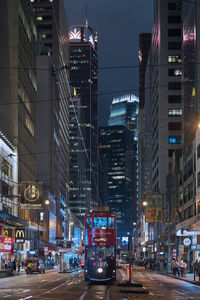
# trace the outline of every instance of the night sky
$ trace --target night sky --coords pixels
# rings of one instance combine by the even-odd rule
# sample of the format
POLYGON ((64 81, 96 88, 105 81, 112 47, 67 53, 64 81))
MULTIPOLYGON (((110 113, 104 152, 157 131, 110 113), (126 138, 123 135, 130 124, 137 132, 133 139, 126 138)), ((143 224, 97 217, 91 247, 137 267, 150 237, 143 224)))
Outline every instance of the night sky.
MULTIPOLYGON (((99 63, 99 67, 121 66, 138 65, 138 45, 139 33, 144 32, 151 32, 153 19, 153 0, 88 0, 88 17, 89 25, 96 31, 97 29, 99 40, 98 45, 99 63)), ((138 68, 134 68, 130 69, 123 69, 99 70, 99 93, 118 91, 122 91, 121 94, 123 94, 125 90, 138 89, 138 68)), ((85 24, 85 18, 86 12, 85 6, 86 0, 64 0, 65 4, 67 17, 69 25, 80 25, 85 24)), ((113 97, 120 95, 119 92, 118 94, 102 95, 99 96, 99 108, 100 126, 106 126, 109 113, 109 108, 113 97)), ((133 93, 138 96, 138 90, 133 93)))

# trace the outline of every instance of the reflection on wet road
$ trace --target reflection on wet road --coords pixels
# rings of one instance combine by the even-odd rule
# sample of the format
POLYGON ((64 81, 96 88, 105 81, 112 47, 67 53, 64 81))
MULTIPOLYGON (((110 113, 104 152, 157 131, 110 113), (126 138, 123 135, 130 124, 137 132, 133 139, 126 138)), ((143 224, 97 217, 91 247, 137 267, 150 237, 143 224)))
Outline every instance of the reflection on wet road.
POLYGON ((21 275, 7 278, 0 279, 0 299, 23 300, 31 299, 56 300, 60 299, 69 300, 109 300, 130 300, 134 299, 138 300, 142 299, 149 300, 159 299, 166 300, 175 300, 200 299, 200 287, 177 279, 141 269, 134 270, 134 281, 139 282, 143 284, 143 288, 122 288, 117 285, 121 280, 126 278, 124 272, 121 268, 117 273, 117 281, 115 284, 101 285, 90 285, 84 281, 83 273, 81 271, 71 274, 59 274, 57 270, 53 270, 49 271, 44 274, 21 275), (149 291, 149 294, 138 293, 139 290, 144 291, 149 291))

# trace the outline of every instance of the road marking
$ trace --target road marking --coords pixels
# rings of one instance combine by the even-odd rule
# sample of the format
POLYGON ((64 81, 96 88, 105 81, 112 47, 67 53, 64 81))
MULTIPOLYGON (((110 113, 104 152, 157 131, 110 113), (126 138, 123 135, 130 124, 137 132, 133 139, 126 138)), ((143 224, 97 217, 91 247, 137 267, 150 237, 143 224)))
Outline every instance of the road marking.
POLYGON ((32 298, 34 296, 29 296, 27 297, 18 299, 21 300, 26 300, 32 298))
POLYGON ((177 292, 175 293, 177 293, 185 296, 186 294, 179 291, 174 290, 177 292))
POLYGON ((25 290, 24 289, 23 293, 29 292, 31 290, 29 289, 25 290))

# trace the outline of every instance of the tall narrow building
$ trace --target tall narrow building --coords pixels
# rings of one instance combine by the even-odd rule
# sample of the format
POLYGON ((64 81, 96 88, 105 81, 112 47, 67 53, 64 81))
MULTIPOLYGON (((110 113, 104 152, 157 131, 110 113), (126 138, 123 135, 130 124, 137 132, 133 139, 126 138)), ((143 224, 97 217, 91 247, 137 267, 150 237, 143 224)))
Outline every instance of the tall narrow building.
POLYGON ((139 100, 137 96, 130 94, 114 98, 111 105, 110 110, 110 114, 108 122, 108 125, 112 127, 112 126, 121 125, 125 126, 130 132, 132 137, 132 155, 131 153, 132 159, 132 173, 131 177, 132 185, 132 205, 131 203, 132 209, 132 217, 131 215, 132 220, 136 221, 138 217, 138 122, 139 100))
MULTIPOLYGON (((82 150, 84 153, 83 171, 80 179, 82 188, 82 194, 80 206, 85 207, 85 211, 87 211, 98 204, 98 175, 97 177, 98 169, 97 159, 98 143, 98 99, 97 95, 98 83, 98 69, 97 36, 89 26, 83 26, 73 27, 69 33, 70 45, 70 83, 72 87, 76 89, 78 98, 80 97, 81 114, 80 125, 83 143, 82 150)), ((73 197, 70 200, 70 207, 73 211, 73 197)))
POLYGON ((183 59, 182 36, 182 2, 175 0, 169 0, 165 1, 159 0, 154 0, 154 22, 152 34, 152 46, 151 50, 152 58, 152 139, 152 154, 153 158, 152 163, 152 183, 153 193, 165 193, 166 189, 166 176, 172 165, 172 156, 175 151, 180 152, 182 148, 183 139, 182 136, 182 118, 183 112, 182 105, 183 101, 182 88, 183 59))
POLYGON ((113 125, 115 126, 101 127, 99 131, 99 144, 100 162, 99 171, 100 175, 99 186, 99 194, 103 205, 109 206, 110 210, 116 212, 117 216, 117 236, 119 245, 122 243, 123 237, 128 237, 127 232, 129 232, 133 229, 132 224, 136 219, 136 209, 134 200, 134 193, 136 190, 136 181, 133 180, 134 175, 134 166, 136 153, 134 153, 134 141, 132 137, 132 133, 126 126, 120 125, 113 125))
MULTIPOLYGON (((35 181, 36 177, 36 162, 35 158, 36 146, 36 106, 35 102, 37 90, 36 69, 37 32, 35 26, 33 9, 30 1, 22 0, 4 0, 0 2, 0 15, 1 21, 0 32, 2 44, 1 50, 0 61, 1 70, 0 71, 0 102, 1 106, 0 113, 0 129, 11 143, 15 146, 18 153, 18 179, 20 186, 23 181, 35 181)), ((24 218, 30 221, 34 220, 35 216, 34 212, 30 210, 19 210, 19 215, 24 218)))
POLYGON ((38 82, 39 86, 38 91, 38 100, 43 99, 47 101, 38 101, 37 106, 37 152, 44 153, 37 156, 37 179, 43 182, 56 201, 57 240, 62 240, 66 239, 67 233, 67 220, 66 209, 68 204, 69 168, 69 110, 71 90, 70 91, 68 70, 69 68, 69 50, 68 27, 63 1, 58 0, 50 1, 41 0, 32 2, 34 9, 37 28, 39 34, 38 51, 38 82))

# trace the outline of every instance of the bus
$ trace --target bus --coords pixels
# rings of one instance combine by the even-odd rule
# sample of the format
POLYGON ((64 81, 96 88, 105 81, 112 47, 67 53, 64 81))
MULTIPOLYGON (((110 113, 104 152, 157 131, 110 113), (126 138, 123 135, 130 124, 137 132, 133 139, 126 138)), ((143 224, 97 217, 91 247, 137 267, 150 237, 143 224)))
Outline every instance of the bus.
POLYGON ((85 281, 116 281, 116 214, 107 210, 103 210, 101 206, 101 208, 97 208, 91 212, 85 214, 85 281))

